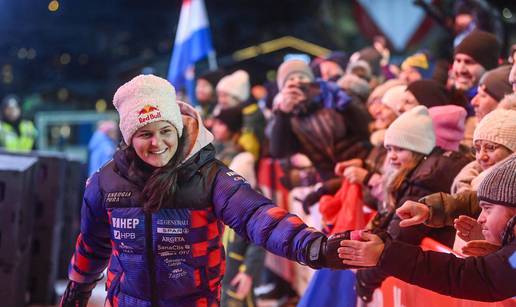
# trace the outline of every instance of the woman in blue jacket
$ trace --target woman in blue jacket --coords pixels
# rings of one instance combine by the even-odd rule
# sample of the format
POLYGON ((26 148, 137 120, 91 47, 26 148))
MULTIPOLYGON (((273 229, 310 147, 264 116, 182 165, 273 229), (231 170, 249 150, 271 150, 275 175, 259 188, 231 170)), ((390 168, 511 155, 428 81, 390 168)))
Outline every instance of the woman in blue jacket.
POLYGON ((221 241, 224 222, 242 237, 274 253, 316 268, 325 266, 344 267, 337 257, 336 248, 323 234, 307 226, 297 217, 276 206, 268 199, 253 190, 243 178, 215 159, 211 133, 204 127, 198 113, 189 105, 176 101, 174 88, 168 81, 152 75, 141 75, 120 87, 115 94, 113 102, 120 116, 120 128, 126 146, 116 152, 113 160, 88 179, 82 210, 81 230, 69 270, 69 283, 61 302, 61 306, 86 306, 91 291, 107 266, 107 306, 211 306, 220 304, 220 282, 224 273, 224 251, 221 241))

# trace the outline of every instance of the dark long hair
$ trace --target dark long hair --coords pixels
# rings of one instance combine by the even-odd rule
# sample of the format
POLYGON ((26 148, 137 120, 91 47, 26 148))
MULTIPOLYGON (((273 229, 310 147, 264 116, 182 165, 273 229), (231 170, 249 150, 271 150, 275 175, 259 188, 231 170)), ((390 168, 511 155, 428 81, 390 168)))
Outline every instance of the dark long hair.
POLYGON ((130 178, 134 178, 139 185, 144 187, 141 195, 141 199, 144 203, 144 212, 151 213, 158 211, 165 203, 171 202, 177 189, 178 174, 181 167, 181 163, 187 154, 185 151, 187 147, 185 143, 187 133, 183 133, 182 137, 178 139, 178 146, 175 154, 165 166, 157 168, 152 167, 139 158, 132 146, 128 146, 124 149, 129 165, 129 173, 130 178))

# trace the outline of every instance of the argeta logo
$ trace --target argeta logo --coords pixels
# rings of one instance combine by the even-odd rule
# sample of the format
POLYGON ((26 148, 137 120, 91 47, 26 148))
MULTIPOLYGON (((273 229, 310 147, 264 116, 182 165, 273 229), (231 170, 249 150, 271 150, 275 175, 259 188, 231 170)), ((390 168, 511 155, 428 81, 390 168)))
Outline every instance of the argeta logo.
POLYGON ((121 239, 120 232, 121 231, 115 230, 114 231, 114 238, 117 239, 121 239))

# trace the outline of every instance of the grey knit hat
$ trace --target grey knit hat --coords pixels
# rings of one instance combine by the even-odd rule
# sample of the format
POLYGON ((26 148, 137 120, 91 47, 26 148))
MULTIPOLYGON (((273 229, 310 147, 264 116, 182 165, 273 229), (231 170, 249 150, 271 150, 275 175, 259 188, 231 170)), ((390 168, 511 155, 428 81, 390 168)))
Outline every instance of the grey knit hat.
POLYGON ((490 203, 512 207, 516 207, 516 154, 513 154, 494 167, 482 181, 478 187, 477 194, 479 201, 485 201, 490 203))

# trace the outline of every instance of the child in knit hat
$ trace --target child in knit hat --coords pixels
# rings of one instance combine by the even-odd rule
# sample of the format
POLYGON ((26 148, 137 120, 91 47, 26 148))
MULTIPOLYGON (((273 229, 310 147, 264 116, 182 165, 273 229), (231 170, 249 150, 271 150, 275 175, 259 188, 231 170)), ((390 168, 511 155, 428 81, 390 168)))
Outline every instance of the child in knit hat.
MULTIPOLYGON (((113 102, 120 116, 120 128, 126 146, 116 152, 113 159, 87 180, 81 219, 81 230, 70 265, 69 282, 61 301, 61 307, 86 306, 92 290, 106 268, 108 277, 106 305, 134 306, 135 302, 144 306, 218 305, 222 278, 225 270, 224 251, 222 244, 223 224, 227 224, 242 237, 274 253, 316 268, 326 267, 345 268, 337 258, 336 248, 339 241, 328 239, 324 234, 309 228, 297 217, 280 208, 252 188, 248 181, 216 159, 212 141, 214 136, 204 127, 198 111, 186 104, 176 101, 175 89, 167 80, 151 75, 140 75, 120 87, 114 95, 113 102)), ((238 296, 249 290, 242 278, 234 282, 238 296)))
POLYGON ((485 301, 498 301, 513 297, 516 293, 516 283, 510 281, 516 280, 516 271, 508 260, 516 251, 516 188, 516 155, 513 154, 493 169, 481 183, 477 192, 478 199, 482 210, 477 220, 487 241, 482 244, 471 244, 470 249, 479 248, 490 249, 489 253, 484 256, 478 257, 458 258, 452 254, 440 253, 429 251, 422 251, 420 247, 387 238, 385 242, 377 235, 363 232, 361 236, 361 241, 343 241, 338 251, 345 264, 363 266, 376 266, 384 273, 410 283, 442 294, 465 299, 485 301))

